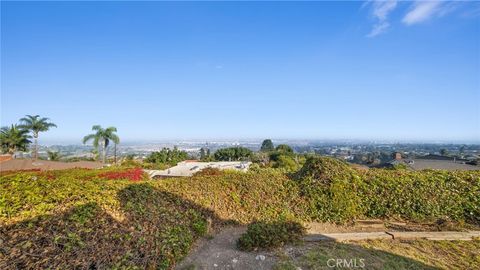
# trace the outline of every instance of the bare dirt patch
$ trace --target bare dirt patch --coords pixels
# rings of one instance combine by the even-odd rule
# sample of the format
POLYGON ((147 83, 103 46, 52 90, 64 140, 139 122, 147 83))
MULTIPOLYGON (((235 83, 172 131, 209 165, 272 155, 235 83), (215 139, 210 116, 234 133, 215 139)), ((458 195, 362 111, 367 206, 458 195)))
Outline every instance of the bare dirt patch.
POLYGON ((227 227, 213 236, 213 238, 204 238, 198 241, 196 245, 192 251, 181 263, 177 265, 176 269, 182 270, 199 269, 238 269, 253 270, 272 269, 277 261, 275 254, 261 251, 255 252, 244 252, 237 249, 236 244, 237 239, 246 231, 246 227, 227 227))

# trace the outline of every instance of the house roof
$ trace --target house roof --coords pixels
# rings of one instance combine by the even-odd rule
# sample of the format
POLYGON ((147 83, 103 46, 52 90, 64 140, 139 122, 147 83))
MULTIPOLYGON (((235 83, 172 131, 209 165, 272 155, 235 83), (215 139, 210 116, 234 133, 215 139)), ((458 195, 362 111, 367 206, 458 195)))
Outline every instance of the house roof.
POLYGON ((436 160, 453 160, 455 159, 457 161, 467 161, 469 160, 459 158, 457 157, 445 156, 441 155, 429 154, 428 155, 416 157, 416 159, 436 160))
POLYGON ((200 171, 206 168, 216 168, 221 170, 226 169, 230 169, 244 171, 248 170, 251 162, 236 161, 228 162, 208 162, 190 161, 184 162, 180 162, 175 166, 165 170, 146 170, 150 177, 174 177, 191 176, 195 173, 200 171))
POLYGON ((0 163, 6 161, 11 160, 12 158, 12 156, 8 154, 4 155, 0 155, 0 163))
POLYGON ((415 159, 413 160, 413 164, 407 164, 415 170, 431 169, 446 170, 480 170, 480 166, 466 164, 463 162, 458 162, 460 161, 455 162, 452 160, 444 160, 424 159, 415 159))

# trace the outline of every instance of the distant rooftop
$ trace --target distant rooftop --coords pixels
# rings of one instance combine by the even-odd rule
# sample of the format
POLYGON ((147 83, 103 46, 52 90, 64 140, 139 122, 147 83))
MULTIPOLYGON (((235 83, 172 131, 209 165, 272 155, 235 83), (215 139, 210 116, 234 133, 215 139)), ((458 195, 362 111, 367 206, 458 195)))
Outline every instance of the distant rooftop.
POLYGON ((432 169, 445 170, 480 170, 480 166, 467 164, 461 161, 445 160, 423 159, 413 159, 413 163, 407 165, 416 170, 432 169))

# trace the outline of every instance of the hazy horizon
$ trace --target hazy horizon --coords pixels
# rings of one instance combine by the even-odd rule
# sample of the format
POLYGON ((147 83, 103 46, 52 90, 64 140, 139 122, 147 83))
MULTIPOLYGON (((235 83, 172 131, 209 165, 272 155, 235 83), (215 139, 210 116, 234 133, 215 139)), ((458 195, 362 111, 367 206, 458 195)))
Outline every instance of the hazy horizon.
MULTIPOLYGON (((351 139, 333 138, 329 139, 287 138, 179 138, 177 139, 174 138, 170 139, 133 139, 121 140, 120 144, 124 146, 132 145, 155 144, 163 144, 170 143, 172 144, 181 142, 188 143, 199 143, 203 142, 207 143, 222 142, 230 143, 241 142, 260 143, 265 139, 270 139, 275 143, 293 142, 297 143, 304 142, 312 144, 319 143, 336 143, 341 144, 345 143, 358 144, 368 144, 372 143, 379 144, 452 144, 480 145, 480 140, 471 140, 473 141, 461 140, 456 141, 448 140, 405 140, 383 139, 351 139)), ((44 140, 40 139, 40 144, 45 146, 60 145, 66 146, 71 145, 83 145, 81 140, 64 140, 48 139, 44 140)))
POLYGON ((397 1, 369 2, 9 2, 1 1, 1 126, 13 124, 26 114, 48 117, 59 126, 40 135, 40 143, 78 144, 95 124, 117 127, 122 142, 163 140, 237 140, 273 138, 289 138, 293 140, 356 140, 371 141, 480 143, 480 2, 403 2, 397 1))

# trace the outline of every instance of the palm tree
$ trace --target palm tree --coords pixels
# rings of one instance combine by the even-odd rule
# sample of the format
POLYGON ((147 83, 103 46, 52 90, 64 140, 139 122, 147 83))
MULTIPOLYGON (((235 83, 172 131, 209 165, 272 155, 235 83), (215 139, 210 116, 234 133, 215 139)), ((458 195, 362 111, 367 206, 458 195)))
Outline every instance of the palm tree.
POLYGON ((28 135, 28 130, 21 129, 18 125, 11 125, 11 127, 4 126, 0 130, 0 144, 2 152, 6 152, 13 155, 17 151, 27 151, 28 146, 31 142, 29 139, 32 137, 28 135))
POLYGON ((106 153, 108 145, 112 140, 115 144, 119 144, 119 137, 114 133, 118 130, 114 127, 109 127, 105 129, 104 129, 99 125, 94 125, 91 130, 96 132, 88 135, 83 138, 83 142, 84 144, 89 141, 93 139, 93 146, 97 149, 100 145, 102 149, 102 162, 105 163, 106 161, 106 153))
POLYGON ((34 140, 34 159, 38 159, 38 137, 40 132, 44 132, 49 130, 52 127, 57 127, 54 123, 48 122, 49 118, 44 118, 46 117, 40 118, 40 116, 38 115, 26 115, 25 117, 20 119, 21 123, 20 127, 24 129, 32 132, 34 140))

